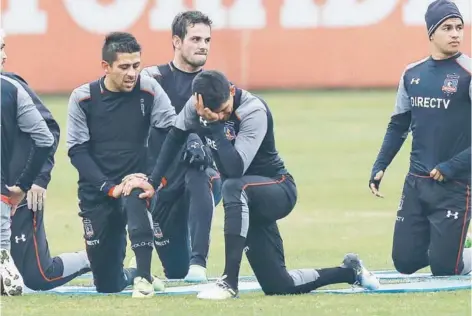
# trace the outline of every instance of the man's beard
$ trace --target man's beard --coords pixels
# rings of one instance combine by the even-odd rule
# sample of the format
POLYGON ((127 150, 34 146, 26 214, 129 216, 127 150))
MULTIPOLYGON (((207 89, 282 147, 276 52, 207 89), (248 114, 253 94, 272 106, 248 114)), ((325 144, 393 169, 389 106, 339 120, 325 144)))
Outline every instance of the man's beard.
POLYGON ((193 67, 194 68, 196 68, 204 66, 206 64, 207 56, 205 56, 205 59, 196 61, 192 61, 187 58, 184 56, 182 56, 184 61, 189 65, 193 67))

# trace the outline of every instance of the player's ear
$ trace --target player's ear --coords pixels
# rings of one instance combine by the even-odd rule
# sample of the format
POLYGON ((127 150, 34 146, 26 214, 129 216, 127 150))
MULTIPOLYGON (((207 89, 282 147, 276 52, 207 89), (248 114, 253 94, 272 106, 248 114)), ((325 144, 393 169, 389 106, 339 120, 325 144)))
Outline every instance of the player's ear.
POLYGON ((232 98, 235 94, 235 91, 236 89, 234 85, 231 85, 230 88, 230 94, 232 98))
POLYGON ((101 64, 102 66, 103 71, 104 69, 105 74, 108 74, 109 72, 109 66, 108 62, 107 62, 103 60, 102 60, 101 64))
POLYGON ((172 38, 172 42, 174 47, 174 49, 180 49, 182 44, 182 40, 176 35, 175 34, 172 38))

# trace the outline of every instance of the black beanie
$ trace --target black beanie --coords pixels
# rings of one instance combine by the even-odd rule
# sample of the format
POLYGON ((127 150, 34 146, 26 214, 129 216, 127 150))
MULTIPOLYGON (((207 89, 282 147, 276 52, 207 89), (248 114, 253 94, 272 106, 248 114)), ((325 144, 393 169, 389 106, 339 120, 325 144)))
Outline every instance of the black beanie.
POLYGON ((450 18, 460 18, 463 23, 463 18, 459 10, 454 2, 447 0, 435 0, 428 6, 427 11, 425 15, 425 19, 428 32, 428 36, 431 36, 438 27, 446 20, 450 18))

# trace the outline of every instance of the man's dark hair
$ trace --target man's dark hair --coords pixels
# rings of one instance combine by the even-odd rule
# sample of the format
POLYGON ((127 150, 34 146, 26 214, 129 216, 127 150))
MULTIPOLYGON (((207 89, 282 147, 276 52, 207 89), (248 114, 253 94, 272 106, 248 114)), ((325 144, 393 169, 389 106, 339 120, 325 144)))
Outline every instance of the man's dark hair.
POLYGON ((208 16, 203 13, 199 11, 186 11, 180 13, 176 15, 172 23, 172 36, 177 36, 181 39, 184 39, 187 33, 187 27, 192 26, 201 23, 206 25, 211 28, 213 22, 208 16))
POLYGON ((208 70, 200 73, 195 77, 192 83, 192 93, 202 95, 204 105, 213 111, 221 107, 221 105, 229 99, 230 95, 230 83, 224 74, 218 71, 208 70))
POLYGON ((111 65, 117 58, 117 53, 130 53, 141 52, 141 47, 134 36, 132 34, 124 32, 114 32, 107 35, 102 49, 102 59, 111 65))

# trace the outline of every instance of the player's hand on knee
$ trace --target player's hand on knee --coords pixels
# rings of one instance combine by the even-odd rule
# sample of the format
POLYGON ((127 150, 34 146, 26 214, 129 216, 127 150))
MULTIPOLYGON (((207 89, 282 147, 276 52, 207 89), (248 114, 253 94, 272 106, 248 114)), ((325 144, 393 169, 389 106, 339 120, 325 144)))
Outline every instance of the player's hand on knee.
POLYGON ((125 182, 126 182, 134 178, 139 178, 144 180, 147 181, 148 179, 147 175, 142 173, 134 173, 126 176, 122 179, 122 183, 125 182))
POLYGON ((120 198, 123 193, 125 183, 124 185, 123 181, 121 184, 114 186, 109 195, 114 198, 120 198))
POLYGON ((146 180, 138 177, 134 177, 121 184, 123 187, 122 193, 125 197, 126 196, 130 195, 131 191, 136 188, 140 188, 144 191, 138 196, 141 198, 150 198, 154 195, 155 191, 154 188, 151 183, 150 183, 146 180))
POLYGON ((15 215, 18 205, 12 205, 11 208, 10 213, 10 217, 13 217, 15 215))
POLYGON ((9 201, 11 205, 16 207, 25 197, 26 194, 20 187, 16 186, 6 186, 7 188, 10 192, 9 197, 9 201))
POLYGON ((46 189, 34 184, 33 184, 29 191, 28 191, 26 196, 28 209, 32 210, 34 212, 43 210, 46 197, 46 189))
POLYGON ((372 193, 373 194, 378 197, 383 198, 384 196, 380 193, 379 188, 382 177, 383 179, 384 171, 381 170, 377 172, 374 177, 372 177, 369 181, 369 186, 372 193))
POLYGON ((122 195, 126 196, 130 195, 132 190, 136 188, 141 188, 142 184, 142 182, 148 182, 148 176, 142 173, 134 173, 128 175, 124 177, 121 184, 122 188, 121 193, 122 195))
POLYGON ((430 172, 430 176, 435 180, 441 182, 444 180, 444 177, 440 170, 439 170, 435 168, 430 172))

